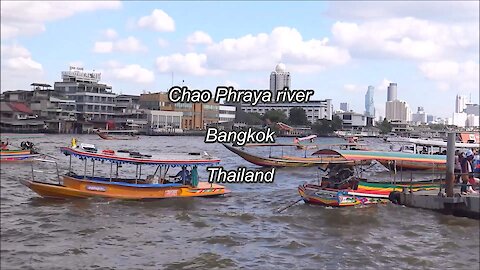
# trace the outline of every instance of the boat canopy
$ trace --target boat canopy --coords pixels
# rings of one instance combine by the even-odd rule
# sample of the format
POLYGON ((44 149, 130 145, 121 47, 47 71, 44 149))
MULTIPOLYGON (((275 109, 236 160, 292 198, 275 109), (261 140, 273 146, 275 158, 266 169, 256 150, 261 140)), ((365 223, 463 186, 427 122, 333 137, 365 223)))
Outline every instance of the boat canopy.
MULTIPOLYGON (((434 146, 447 148, 447 142, 436 140, 417 139, 411 138, 392 138, 386 140, 389 142, 410 143, 422 146, 434 146)), ((480 143, 462 143, 456 142, 455 145, 456 148, 480 148, 480 143)))
POLYGON ((423 162, 427 163, 444 164, 446 163, 446 155, 435 155, 419 154, 399 152, 373 151, 351 150, 341 150, 323 149, 315 152, 311 155, 338 155, 343 157, 347 160, 375 160, 408 161, 423 162))
POLYGON ((61 147, 61 152, 66 155, 70 155, 82 159, 90 159, 100 161, 105 161, 120 164, 129 163, 139 165, 158 165, 167 167, 188 166, 196 165, 199 166, 214 165, 219 163, 220 159, 212 157, 205 153, 201 156, 199 153, 183 154, 168 154, 170 153, 154 156, 146 155, 138 153, 125 151, 99 150, 95 152, 82 150, 81 148, 61 147))

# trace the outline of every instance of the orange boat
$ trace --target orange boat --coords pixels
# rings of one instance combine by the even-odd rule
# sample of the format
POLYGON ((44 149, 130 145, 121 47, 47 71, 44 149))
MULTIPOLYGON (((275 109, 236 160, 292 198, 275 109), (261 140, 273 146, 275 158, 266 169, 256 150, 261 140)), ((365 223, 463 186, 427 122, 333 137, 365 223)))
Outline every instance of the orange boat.
MULTIPOLYGON (((208 196, 216 196, 225 194, 230 192, 224 186, 206 182, 199 182, 197 167, 209 165, 218 164, 221 160, 205 155, 201 157, 199 153, 162 155, 162 157, 141 154, 137 152, 106 150, 108 151, 99 151, 92 145, 82 144, 78 147, 74 142, 71 147, 62 147, 61 152, 70 157, 70 168, 67 174, 60 176, 57 169, 58 183, 45 182, 36 180, 33 174, 34 170, 32 165, 32 179, 19 181, 43 197, 56 198, 79 198, 98 197, 122 199, 153 199, 208 196), (136 169, 135 177, 129 178, 118 178, 119 167, 127 164, 134 165, 136 169), (72 171, 72 157, 77 157, 85 162, 83 175, 78 175, 72 171), (107 177, 95 175, 95 163, 110 164, 110 175, 107 177), (166 175, 171 167, 181 167, 180 178, 166 175), (149 175, 144 174, 142 178, 142 171, 144 167, 156 168, 154 173, 149 175), (87 162, 92 161, 91 175, 87 175, 87 162)), ((53 164, 57 162, 49 160, 42 160, 53 164)))

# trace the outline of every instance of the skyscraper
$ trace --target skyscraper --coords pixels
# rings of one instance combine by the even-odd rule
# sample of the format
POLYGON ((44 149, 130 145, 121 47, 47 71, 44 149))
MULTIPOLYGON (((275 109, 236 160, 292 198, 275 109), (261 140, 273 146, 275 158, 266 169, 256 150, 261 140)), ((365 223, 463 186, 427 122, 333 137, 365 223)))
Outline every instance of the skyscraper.
POLYGON ((340 103, 340 110, 345 111, 343 112, 348 112, 349 110, 349 104, 345 102, 346 103, 340 103))
POLYGON ((368 86, 368 89, 365 95, 365 115, 371 117, 375 117, 374 97, 374 87, 372 86, 368 86))
POLYGON ((397 100, 397 84, 395 83, 390 83, 389 87, 388 85, 387 96, 387 101, 392 101, 397 100))
POLYGON ((457 94, 456 98, 455 113, 460 113, 464 111, 466 107, 466 96, 460 95, 457 94))
POLYGON ((283 90, 285 86, 286 87, 290 88, 290 73, 286 72, 286 68, 284 64, 280 63, 276 65, 275 71, 273 71, 270 75, 270 90, 274 96, 275 98, 277 90, 283 90))

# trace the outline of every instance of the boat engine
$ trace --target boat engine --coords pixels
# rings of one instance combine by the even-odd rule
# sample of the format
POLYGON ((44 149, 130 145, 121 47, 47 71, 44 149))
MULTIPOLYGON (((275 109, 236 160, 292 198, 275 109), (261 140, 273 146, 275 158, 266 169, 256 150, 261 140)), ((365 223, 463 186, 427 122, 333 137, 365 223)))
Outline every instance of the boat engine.
POLYGON ((20 145, 21 149, 24 150, 30 150, 31 153, 36 153, 36 148, 34 144, 35 143, 33 143, 29 141, 22 141, 20 145))
POLYGON ((351 180, 354 175, 354 172, 352 167, 341 165, 335 164, 337 165, 329 166, 327 176, 328 181, 332 184, 330 186, 333 188, 340 188, 346 184, 351 180))

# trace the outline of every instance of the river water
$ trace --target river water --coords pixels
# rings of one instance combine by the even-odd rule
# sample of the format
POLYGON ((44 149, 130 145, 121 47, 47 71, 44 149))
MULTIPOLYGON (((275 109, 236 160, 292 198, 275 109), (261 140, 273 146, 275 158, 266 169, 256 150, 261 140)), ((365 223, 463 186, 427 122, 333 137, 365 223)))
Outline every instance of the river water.
MULTIPOLYGON (((42 198, 19 183, 19 179, 31 179, 31 167, 27 164, 1 164, 1 269, 339 269, 421 269, 479 269, 479 220, 449 216, 425 210, 408 208, 391 204, 370 207, 336 209, 307 205, 301 202, 280 213, 275 211, 298 199, 297 186, 306 181, 314 181, 318 172, 317 168, 287 168, 277 170, 274 183, 264 184, 226 184, 232 192, 224 197, 134 201, 92 199, 63 201, 42 198)), ((78 135, 79 142, 93 143, 99 148, 130 149, 145 153, 164 152, 206 152, 221 158, 221 165, 228 169, 244 166, 258 169, 218 144, 205 144, 202 137, 142 137, 137 141, 105 141, 93 135, 78 135)), ((60 171, 66 171, 68 164, 68 158, 59 153, 58 147, 69 145, 71 135, 49 135, 30 139, 44 152, 59 158, 60 171)), ((369 139, 366 143, 380 147, 385 146, 379 139, 369 139)), ((392 176, 387 171, 374 175, 388 181, 392 176)), ((318 143, 340 142, 339 139, 319 138, 318 143)), ((73 164, 78 174, 83 172, 83 164, 77 162, 73 164)), ((135 174, 135 169, 122 168, 122 172, 135 174)), ((98 166, 99 172, 107 173, 110 168, 98 166)), ((206 171, 199 170, 200 178, 207 179, 206 171)), ((15 139, 10 142, 18 146, 22 139, 15 139)), ((290 142, 292 139, 282 138, 278 142, 290 142)), ((44 177, 55 180, 56 173, 44 177)))

